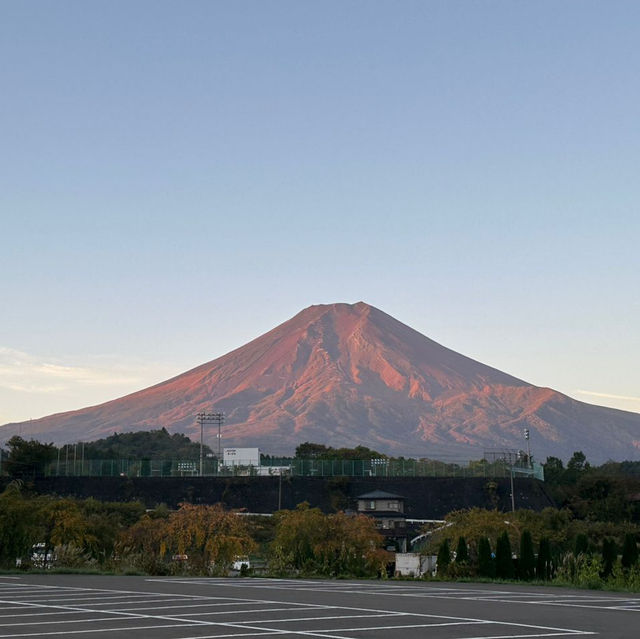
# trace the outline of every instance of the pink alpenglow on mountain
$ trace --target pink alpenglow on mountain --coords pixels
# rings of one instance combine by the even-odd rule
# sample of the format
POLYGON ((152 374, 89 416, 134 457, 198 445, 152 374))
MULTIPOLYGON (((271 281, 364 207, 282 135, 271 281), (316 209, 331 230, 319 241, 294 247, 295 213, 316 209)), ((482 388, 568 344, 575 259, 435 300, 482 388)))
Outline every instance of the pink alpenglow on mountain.
MULTIPOLYGON (((479 458, 485 449, 522 449, 524 428, 530 429, 532 452, 542 462, 549 455, 567 459, 576 450, 582 450, 590 461, 640 459, 640 414, 582 403, 550 389, 537 387, 445 348, 378 309, 363 303, 311 306, 269 332, 230 353, 162 383, 104 404, 0 428, 2 439, 15 434, 58 443, 97 439, 113 433, 161 428, 199 438, 195 415, 201 411, 224 412, 223 446, 257 446, 268 453, 291 453, 299 443, 310 441, 338 447, 364 445, 384 453, 417 457, 453 456, 469 459, 479 458)), ((215 447, 213 433, 208 441, 215 447)))

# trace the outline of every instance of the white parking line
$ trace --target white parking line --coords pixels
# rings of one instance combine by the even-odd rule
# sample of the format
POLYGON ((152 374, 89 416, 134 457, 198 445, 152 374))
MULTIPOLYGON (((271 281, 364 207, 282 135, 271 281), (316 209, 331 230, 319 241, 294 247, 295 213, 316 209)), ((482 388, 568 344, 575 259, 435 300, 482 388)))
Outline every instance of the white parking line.
POLYGON ((207 578, 181 579, 169 578, 164 580, 176 583, 224 586, 240 588, 245 587, 260 589, 317 591, 334 593, 338 590, 345 593, 369 595, 380 595, 417 598, 452 599, 485 602, 558 606, 585 608, 619 610, 640 612, 640 599, 596 596, 574 594, 559 598, 555 594, 531 592, 518 592, 499 590, 474 589, 428 586, 422 590, 418 586, 410 587, 398 584, 359 584, 350 588, 346 584, 338 589, 331 582, 302 580, 302 588, 296 588, 296 582, 289 580, 253 579, 232 583, 219 578, 207 578), (623 603, 627 605, 595 605, 596 603, 609 604, 623 603))
POLYGON ((139 630, 144 630, 196 626, 201 625, 198 623, 181 623, 177 624, 150 625, 140 626, 133 626, 117 628, 100 628, 94 629, 72 630, 55 631, 51 632, 35 633, 0 634, 0 638, 6 639, 18 637, 38 637, 80 634, 90 633, 115 632, 121 632, 139 630))
MULTIPOLYGON (((246 602, 237 601, 239 602, 227 603, 211 603, 189 604, 176 603, 172 605, 162 606, 137 607, 133 608, 119 608, 120 611, 132 611, 153 610, 157 610, 177 608, 184 609, 184 608, 211 607, 234 606, 245 605, 246 602)), ((320 609, 327 608, 327 606, 316 604, 307 604, 310 609, 320 609)), ((245 611, 223 611, 215 614, 238 614, 245 611)), ((267 610, 296 610, 299 608, 292 607, 287 608, 282 608, 266 609, 267 610)), ((256 609, 255 612, 263 612, 265 609, 256 609)), ((279 602, 283 604, 288 602, 279 602)))
MULTIPOLYGON (((1 634, 0 638, 27 637, 41 637, 106 632, 124 632, 165 628, 214 627, 220 630, 225 628, 251 632, 209 635, 218 638, 225 636, 263 636, 283 634, 316 637, 324 639, 354 639, 347 634, 372 631, 483 625, 494 625, 513 630, 517 628, 533 634, 499 635, 504 638, 545 637, 594 634, 586 631, 491 620, 371 608, 311 604, 267 599, 184 595, 167 593, 78 588, 73 591, 82 596, 76 605, 63 605, 70 593, 64 592, 65 599, 57 599, 55 588, 41 592, 48 598, 41 601, 32 601, 34 595, 30 594, 24 602, 20 596, 0 600, 0 604, 21 605, 23 610, 39 610, 33 615, 60 614, 91 614, 96 616, 86 619, 68 619, 7 624, 3 627, 75 624, 84 623, 88 625, 110 622, 110 626, 85 629, 22 633, 16 634, 1 634), (399 625, 352 626, 343 628, 309 629, 286 629, 282 627, 268 627, 272 624, 303 624, 317 621, 371 619, 380 617, 405 617, 406 623, 399 625), (225 615, 250 615, 278 611, 307 614, 312 610, 317 612, 314 616, 232 621, 228 619, 216 621, 202 618, 225 615), (168 615, 145 614, 142 610, 195 608, 195 607, 245 606, 245 609, 188 612, 168 615), (94 608, 86 598, 100 596, 104 593, 110 593, 110 599, 105 605, 116 606, 112 609, 94 608), (143 604, 135 608, 120 608, 118 601, 123 598, 130 600, 129 593, 142 598, 132 604, 143 604), (113 625, 113 622, 130 622, 134 620, 147 621, 151 625, 113 625), (151 601, 168 604, 155 607, 143 606, 151 601), (317 610, 325 610, 330 614, 318 616, 317 610), (272 608, 257 608, 268 604, 272 608)), ((183 580, 169 579, 164 582, 232 586, 229 582, 213 582, 209 580, 183 580)), ((26 617, 26 615, 7 615, 11 617, 26 617)), ((385 595, 398 593, 377 592, 385 595)), ((256 587, 244 582, 245 586, 256 587)), ((490 639, 499 639, 497 635, 490 639)))

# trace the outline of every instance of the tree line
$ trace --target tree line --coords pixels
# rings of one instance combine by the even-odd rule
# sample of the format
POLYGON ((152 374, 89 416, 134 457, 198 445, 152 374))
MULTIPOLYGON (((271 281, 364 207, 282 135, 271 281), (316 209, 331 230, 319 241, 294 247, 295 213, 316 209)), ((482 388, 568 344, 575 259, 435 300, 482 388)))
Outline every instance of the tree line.
MULTIPOLYGON (((175 459, 199 459, 200 444, 192 441, 185 435, 178 433, 170 434, 165 428, 159 430, 119 433, 94 441, 56 446, 52 443, 42 443, 36 440, 27 440, 19 436, 14 436, 7 441, 5 450, 0 452, 0 474, 6 474, 15 478, 29 478, 43 475, 47 466, 59 462, 65 464, 79 464, 83 460, 93 459, 97 460, 126 459, 169 461, 175 459)), ((203 445, 204 455, 212 454, 210 447, 203 445)))
POLYGON ((437 555, 437 577, 446 579, 475 578, 530 581, 534 580, 594 588, 609 586, 630 589, 640 589, 640 570, 637 541, 640 534, 640 527, 630 522, 601 522, 576 519, 569 509, 547 508, 540 512, 523 510, 507 513, 476 508, 449 514, 444 524, 426 531, 428 538, 425 550, 437 555))
MULTIPOLYGON (((173 511, 162 505, 150 510, 140 503, 107 503, 92 499, 77 499, 35 494, 19 480, 12 481, 0 495, 0 567, 12 568, 20 557, 23 569, 40 568, 51 562, 57 568, 160 575, 172 574, 225 575, 238 558, 249 554, 271 576, 384 577, 394 557, 384 549, 384 540, 371 517, 340 511, 326 514, 304 502, 294 509, 277 511, 273 517, 250 516, 227 510, 221 505, 198 505, 183 503, 173 511)), ((438 555, 437 579, 467 578, 537 580, 594 588, 607 586, 640 590, 640 571, 637 542, 640 534, 640 525, 631 522, 593 521, 576 518, 569 509, 548 508, 538 513, 527 509, 505 514, 496 510, 475 509, 452 512, 442 524, 430 524, 423 530, 426 541, 420 553, 438 555)))
POLYGON ((305 503, 292 510, 282 510, 270 518, 245 515, 227 510, 221 505, 196 505, 183 502, 175 511, 162 506, 149 510, 140 503, 106 503, 91 499, 76 499, 32 494, 20 480, 13 480, 0 495, 0 567, 13 568, 18 558, 22 569, 54 567, 69 569, 89 569, 121 573, 225 575, 239 557, 255 555, 271 574, 372 577, 383 571, 391 556, 382 549, 383 538, 377 531, 373 520, 363 515, 348 515, 343 512, 325 514, 305 503))
POLYGON ((640 462, 629 461, 617 462, 609 461, 601 465, 591 465, 582 451, 576 451, 565 466, 558 457, 548 457, 544 466, 545 486, 558 507, 568 509, 576 519, 595 521, 633 522, 640 523, 640 462))

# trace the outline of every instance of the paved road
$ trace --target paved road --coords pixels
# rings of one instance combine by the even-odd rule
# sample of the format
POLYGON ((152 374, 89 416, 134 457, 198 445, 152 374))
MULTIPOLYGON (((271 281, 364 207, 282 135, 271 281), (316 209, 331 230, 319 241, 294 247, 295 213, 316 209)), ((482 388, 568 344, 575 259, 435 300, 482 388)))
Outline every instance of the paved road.
POLYGON ((640 596, 549 588, 413 582, 176 578, 110 577, 66 575, 27 575, 18 577, 0 577, 0 638, 30 637, 88 639, 191 639, 239 637, 299 636, 338 639, 507 639, 599 635, 608 639, 640 637, 640 596))

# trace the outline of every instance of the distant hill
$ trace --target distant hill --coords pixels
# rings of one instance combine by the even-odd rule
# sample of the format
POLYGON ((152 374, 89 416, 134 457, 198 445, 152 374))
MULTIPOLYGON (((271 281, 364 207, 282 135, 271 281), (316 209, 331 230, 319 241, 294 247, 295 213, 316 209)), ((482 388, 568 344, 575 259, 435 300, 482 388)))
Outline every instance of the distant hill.
MULTIPOLYGON (((542 461, 549 455, 567 459, 578 448, 596 463, 612 459, 640 459, 640 414, 581 403, 553 390, 535 386, 445 348, 378 309, 363 303, 311 306, 269 332, 230 353, 155 386, 100 405, 1 427, 3 439, 15 434, 58 443, 98 439, 120 431, 148 430, 164 427, 171 432, 181 432, 199 438, 195 415, 200 411, 224 411, 223 446, 258 446, 268 453, 291 453, 300 442, 311 441, 338 447, 367 446, 388 454, 432 457, 451 455, 461 458, 478 458, 485 449, 524 447, 523 428, 530 429, 532 452, 542 461)), ((207 442, 215 449, 215 432, 207 433, 207 442)))

